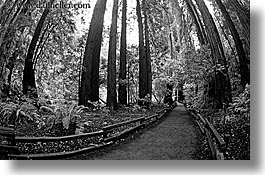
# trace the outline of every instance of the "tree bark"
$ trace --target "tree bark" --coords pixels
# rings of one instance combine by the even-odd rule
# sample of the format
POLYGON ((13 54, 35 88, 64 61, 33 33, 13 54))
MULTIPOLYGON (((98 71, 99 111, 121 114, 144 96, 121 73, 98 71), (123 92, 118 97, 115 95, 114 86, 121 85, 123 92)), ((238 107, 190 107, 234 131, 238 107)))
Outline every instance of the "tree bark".
POLYGON ((247 58, 239 35, 231 18, 225 7, 221 1, 222 0, 215 0, 223 15, 226 21, 226 23, 229 28, 235 43, 235 45, 239 59, 240 68, 241 80, 241 84, 243 87, 244 88, 246 84, 250 84, 250 70, 249 70, 247 58))
POLYGON ((201 45, 203 45, 207 43, 206 38, 206 36, 205 31, 201 22, 199 18, 198 13, 195 7, 194 6, 193 2, 190 0, 185 0, 186 3, 189 11, 192 17, 196 27, 197 31, 197 33, 198 39, 201 45))
POLYGON ((109 48, 108 59, 108 66, 107 85, 107 107, 108 105, 111 110, 116 110, 117 108, 117 102, 116 83, 116 57, 117 33, 117 28, 118 8, 118 0, 112 0, 114 1, 112 15, 112 22, 110 32, 109 48))
POLYGON ((92 104, 88 102, 94 102, 99 100, 99 68, 100 56, 101 46, 103 27, 104 17, 106 6, 106 0, 97 0, 93 13, 90 26, 87 40, 86 45, 83 61, 83 64, 81 78, 81 85, 79 95, 79 105, 92 106, 90 105, 92 104))
POLYGON ((233 45, 232 47, 232 42, 229 37, 228 35, 229 35, 225 30, 224 26, 222 26, 222 25, 219 20, 218 22, 217 20, 218 24, 219 25, 223 35, 227 41, 231 50, 232 54, 235 58, 236 64, 239 64, 236 58, 237 54, 236 56, 236 50, 235 52, 233 45))
MULTIPOLYGON (((34 66, 34 62, 33 58, 37 44, 39 38, 46 18, 49 12, 50 12, 50 8, 46 8, 42 14, 42 15, 38 23, 36 28, 28 50, 24 68, 23 73, 23 78, 22 82, 23 88, 23 93, 26 94, 30 92, 34 93, 32 95, 36 97, 37 95, 36 86, 35 73, 34 66)), ((55 0, 51 0, 50 3, 53 4, 55 0)))
POLYGON ((203 21, 206 29, 208 40, 209 43, 211 48, 213 60, 215 65, 215 85, 214 89, 215 89, 214 97, 215 107, 218 108, 222 107, 223 103, 227 104, 232 101, 231 88, 230 79, 228 73, 227 64, 223 49, 222 43, 216 26, 212 17, 206 5, 203 0, 197 0, 197 5, 202 15, 203 21))
POLYGON ((136 9, 138 22, 139 34, 139 99, 138 104, 141 106, 143 106, 147 104, 144 102, 144 98, 147 96, 148 92, 148 78, 147 73, 148 69, 147 65, 145 48, 144 44, 144 40, 143 27, 141 11, 140 2, 139 0, 135 0, 137 1, 137 4, 136 9))
MULTIPOLYGON (((120 57, 120 65, 119 80, 122 81, 126 80, 126 73, 127 75, 126 67, 127 63, 126 50, 126 39, 127 41, 126 34, 126 24, 127 16, 126 18, 127 8, 127 0, 123 0, 122 3, 123 3, 122 12, 122 23, 121 36, 121 40, 120 57)), ((119 103, 123 105, 127 105, 127 93, 126 84, 123 83, 119 83, 119 87, 118 92, 119 103)))
POLYGON ((231 0, 227 2, 229 2, 229 3, 232 7, 236 13, 238 17, 243 28, 243 33, 245 37, 246 43, 245 41, 246 47, 246 53, 249 54, 250 46, 250 13, 244 9, 238 1, 239 0, 231 0))
POLYGON ((148 22, 147 7, 146 0, 143 0, 144 14, 144 18, 145 34, 145 47, 147 67, 147 77, 148 89, 149 99, 151 102, 152 98, 152 74, 151 63, 150 46, 149 29, 148 22))

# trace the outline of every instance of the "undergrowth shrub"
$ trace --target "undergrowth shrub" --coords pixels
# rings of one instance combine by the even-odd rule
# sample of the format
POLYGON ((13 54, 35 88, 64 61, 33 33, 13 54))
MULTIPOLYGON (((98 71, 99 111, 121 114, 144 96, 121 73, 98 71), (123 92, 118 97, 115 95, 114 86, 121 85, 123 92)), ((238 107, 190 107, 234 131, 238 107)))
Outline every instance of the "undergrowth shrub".
POLYGON ((230 105, 227 111, 226 122, 227 127, 230 131, 230 139, 227 152, 229 160, 230 159, 235 159, 239 160, 246 159, 250 159, 250 85, 247 85, 243 93, 242 93, 237 97, 233 98, 233 102, 230 105))
POLYGON ((22 127, 17 128, 18 133, 26 133, 31 136, 35 135, 38 132, 42 132, 52 133, 52 135, 64 135, 75 134, 76 120, 81 117, 82 113, 86 110, 91 110, 83 106, 78 106, 74 103, 70 104, 64 103, 48 103, 43 99, 33 99, 26 96, 22 96, 18 102, 18 100, 11 99, 4 101, 0 101, 0 126, 7 126, 11 125, 20 126, 22 127))

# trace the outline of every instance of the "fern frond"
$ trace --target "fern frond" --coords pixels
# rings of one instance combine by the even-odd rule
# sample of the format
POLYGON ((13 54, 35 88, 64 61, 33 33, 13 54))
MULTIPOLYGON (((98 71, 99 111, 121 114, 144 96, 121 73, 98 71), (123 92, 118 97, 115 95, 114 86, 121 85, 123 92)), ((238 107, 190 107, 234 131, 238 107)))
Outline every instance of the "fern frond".
POLYGON ((54 110, 52 108, 45 106, 41 106, 39 110, 41 113, 48 113, 55 114, 54 110))

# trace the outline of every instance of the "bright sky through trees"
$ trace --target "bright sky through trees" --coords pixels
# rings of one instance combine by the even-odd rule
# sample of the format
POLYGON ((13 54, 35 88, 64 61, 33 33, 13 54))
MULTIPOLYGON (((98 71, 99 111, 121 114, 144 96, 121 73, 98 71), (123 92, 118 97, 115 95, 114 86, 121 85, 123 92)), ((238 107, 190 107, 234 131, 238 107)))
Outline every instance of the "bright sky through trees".
MULTIPOLYGON (((96 0, 90 0, 91 9, 81 9, 79 10, 83 10, 83 14, 78 15, 76 20, 77 24, 77 29, 79 34, 82 34, 83 30, 88 30, 92 15, 96 0), (84 17, 85 23, 86 24, 82 24, 81 21, 82 16, 84 17)), ((137 38, 138 33, 137 20, 135 19, 131 19, 130 22, 126 22, 130 25, 129 26, 127 29, 127 34, 128 42, 127 40, 128 45, 134 44, 133 45, 139 44, 138 43, 138 36, 137 38)), ((104 22, 104 26, 107 28, 110 28, 111 22, 111 15, 112 11, 111 10, 113 5, 113 1, 107 1, 107 6, 105 14, 104 22)), ((129 18, 132 16, 136 16, 136 10, 135 12, 136 3, 133 1, 128 1, 127 3, 128 9, 127 13, 129 18)), ((87 0, 82 0, 80 1, 76 0, 74 2, 88 3, 87 2, 87 0)), ((119 19, 118 23, 120 26, 121 21, 119 19)), ((118 32, 120 32, 120 27, 119 25, 118 32)), ((121 18, 121 14, 119 14, 119 18, 121 18)))

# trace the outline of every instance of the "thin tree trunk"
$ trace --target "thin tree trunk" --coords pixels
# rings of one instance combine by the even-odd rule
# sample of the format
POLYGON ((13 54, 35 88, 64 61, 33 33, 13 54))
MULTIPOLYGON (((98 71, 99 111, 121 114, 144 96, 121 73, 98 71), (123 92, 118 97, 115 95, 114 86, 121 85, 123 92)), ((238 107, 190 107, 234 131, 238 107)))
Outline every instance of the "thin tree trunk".
MULTIPOLYGON (((11 49, 12 51, 13 42, 16 31, 16 29, 13 24, 16 23, 18 16, 22 13, 21 11, 24 7, 27 2, 28 4, 28 0, 23 0, 20 5, 21 6, 17 5, 18 1, 15 1, 6 18, 1 20, 0 21, 2 24, 1 23, 0 44, 0 92, 3 87, 3 85, 7 82, 5 82, 7 75, 8 77, 6 70, 7 63, 10 62, 9 58, 10 58, 12 54, 10 51, 11 49), (11 16, 12 11, 14 10, 15 6, 18 6, 18 7, 14 15, 11 16), (8 21, 9 22, 4 22, 4 21, 8 21)), ((25 13, 26 9, 22 12, 25 13)), ((8 3, 9 1, 7 3, 7 0, 4 4, 8 3)), ((4 14, 0 13, 0 14, 4 16, 4 14)))
MULTIPOLYGON (((41 44, 40 48, 36 48, 36 53, 35 53, 36 55, 33 60, 34 62, 34 70, 36 66, 39 59, 42 54, 45 47, 45 45, 47 42, 47 41, 49 38, 51 34, 51 30, 52 32, 54 28, 57 27, 58 23, 56 24, 50 29, 48 34, 44 41, 40 43, 39 41, 40 45, 41 44), (38 50, 38 54, 37 52, 38 50)), ((42 40, 41 38, 40 41, 42 40)))
MULTIPOLYGON (((44 37, 47 32, 49 28, 49 23, 43 31, 41 35, 37 46, 36 47, 35 53, 36 52, 34 57, 33 58, 33 62, 36 63, 38 58, 38 54, 39 55, 37 52, 39 51, 43 41, 44 37)), ((44 42, 43 45, 45 44, 44 42)))
MULTIPOLYGON (((46 8, 43 13, 38 23, 32 39, 28 50, 24 68, 23 73, 23 78, 22 82, 23 88, 23 93, 26 94, 32 91, 35 97, 37 96, 36 86, 35 73, 34 66, 34 62, 33 58, 37 44, 39 38, 46 18, 49 12, 50 12, 50 8, 46 8), (31 90, 35 90, 33 91, 31 90)), ((50 4, 54 4, 52 3, 56 0, 51 0, 50 3, 50 4)))
MULTIPOLYGON (((120 57, 120 67, 119 80, 122 81, 126 80, 126 67, 127 63, 126 52, 126 24, 127 16, 126 18, 127 8, 127 0, 123 0, 122 3, 123 3, 122 12, 122 23, 121 36, 121 40, 120 57)), ((119 103, 123 105, 127 105, 127 93, 126 84, 122 83, 119 83, 119 88, 118 93, 119 103)))
POLYGON ((107 107, 108 105, 111 110, 116 110, 117 108, 117 101, 116 82, 116 57, 117 33, 117 28, 118 8, 118 0, 112 0, 114 1, 112 15, 112 22, 110 32, 109 48, 108 59, 108 66, 107 85, 107 107))
POLYGON ((79 105, 92 106, 89 102, 94 102, 99 100, 99 68, 100 56, 101 46, 103 27, 104 16, 106 7, 106 0, 97 0, 93 13, 90 26, 84 55, 82 72, 81 79, 81 85, 79 95, 79 105))
POLYGON ((223 15, 226 21, 226 23, 229 28, 235 43, 235 45, 239 59, 240 69, 241 80, 241 84, 243 87, 244 88, 246 84, 250 84, 250 71, 248 67, 248 64, 246 55, 240 37, 232 20, 230 16, 225 7, 221 1, 222 0, 215 0, 223 15))
POLYGON ((7 94, 6 92, 7 96, 8 95, 10 94, 11 84, 12 75, 15 64, 16 58, 18 57, 18 53, 19 53, 17 49, 12 55, 11 59, 10 60, 9 67, 8 82, 7 94))

